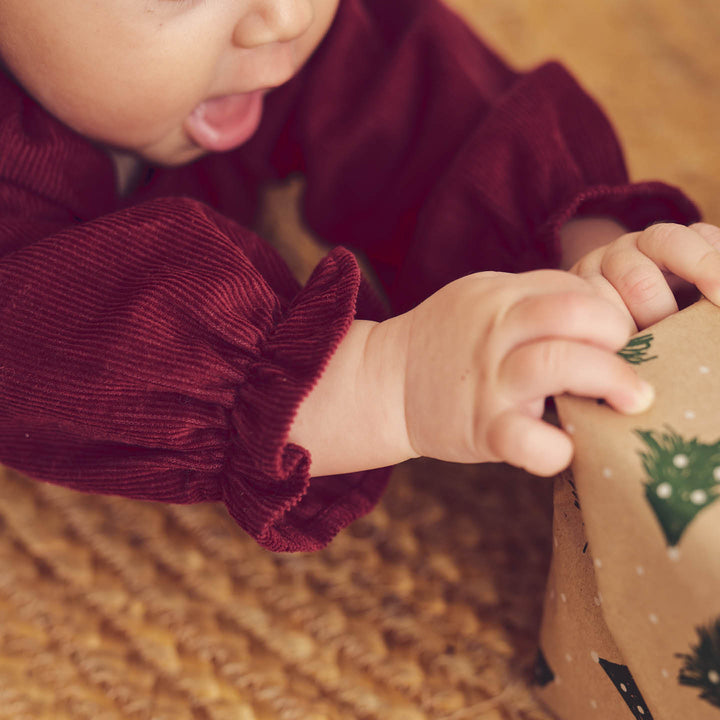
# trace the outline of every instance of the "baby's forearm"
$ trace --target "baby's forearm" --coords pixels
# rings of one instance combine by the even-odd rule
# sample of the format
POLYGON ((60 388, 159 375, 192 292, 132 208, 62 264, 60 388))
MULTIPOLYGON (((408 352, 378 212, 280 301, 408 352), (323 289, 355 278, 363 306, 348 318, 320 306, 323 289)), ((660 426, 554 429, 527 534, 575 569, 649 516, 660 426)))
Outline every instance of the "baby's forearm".
POLYGON ((404 389, 406 341, 404 315, 384 322, 355 321, 333 355, 317 384, 301 404, 290 431, 289 440, 307 449, 311 456, 311 474, 315 476, 337 474, 393 465, 415 456, 408 439, 405 417, 404 389))
POLYGON ((561 255, 561 269, 568 270, 579 260, 593 250, 614 241, 619 237, 627 232, 626 228, 613 219, 604 217, 587 217, 569 220, 560 230, 561 255))
POLYGON ((630 365, 616 354, 630 336, 627 319, 614 302, 595 292, 590 284, 574 274, 552 270, 516 274, 489 272, 473 274, 448 284, 408 312, 380 323, 354 321, 313 389, 301 403, 288 439, 310 451, 312 475, 329 475, 391 465, 420 455, 446 461, 467 463, 507 461, 541 475, 552 475, 567 466, 572 454, 571 438, 542 420, 545 397, 566 392, 603 399, 623 413, 644 410, 652 399, 652 390, 642 384, 630 365))

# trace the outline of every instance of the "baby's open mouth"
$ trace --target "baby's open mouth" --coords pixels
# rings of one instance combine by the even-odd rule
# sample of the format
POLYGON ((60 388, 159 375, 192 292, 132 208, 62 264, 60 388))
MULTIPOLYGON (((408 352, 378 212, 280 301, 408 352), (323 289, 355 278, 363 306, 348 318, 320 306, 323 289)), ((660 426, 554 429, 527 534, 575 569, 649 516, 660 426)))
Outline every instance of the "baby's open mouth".
POLYGON ((243 144, 256 132, 262 118, 264 90, 259 90, 248 93, 227 95, 205 101, 196 107, 185 122, 185 130, 195 144, 208 151, 215 152, 227 151, 243 144))

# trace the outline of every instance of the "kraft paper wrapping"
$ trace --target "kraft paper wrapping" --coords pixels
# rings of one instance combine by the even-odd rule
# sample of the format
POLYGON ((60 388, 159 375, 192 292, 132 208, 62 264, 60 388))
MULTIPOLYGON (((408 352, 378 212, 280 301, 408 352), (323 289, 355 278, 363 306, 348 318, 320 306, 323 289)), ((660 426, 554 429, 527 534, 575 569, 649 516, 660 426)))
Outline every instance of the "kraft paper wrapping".
POLYGON ((575 438, 576 450, 572 470, 555 481, 554 548, 547 590, 536 676, 542 701, 563 720, 652 720, 720 720, 720 501, 720 379, 720 309, 703 300, 634 337, 621 353, 656 389, 656 400, 649 412, 625 417, 599 402, 567 397, 557 399, 562 426, 575 438))

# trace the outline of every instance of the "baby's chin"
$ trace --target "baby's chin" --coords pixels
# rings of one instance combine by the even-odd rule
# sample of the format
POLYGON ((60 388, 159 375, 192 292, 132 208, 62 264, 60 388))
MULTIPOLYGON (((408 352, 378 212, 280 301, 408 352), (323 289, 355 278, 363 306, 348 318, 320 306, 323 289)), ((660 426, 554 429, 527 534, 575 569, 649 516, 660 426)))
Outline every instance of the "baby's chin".
POLYGON ((120 196, 126 197, 133 193, 139 182, 144 168, 149 165, 169 168, 183 166, 198 159, 207 153, 193 144, 188 139, 184 144, 175 147, 164 145, 138 149, 126 146, 122 147, 100 143, 100 147, 108 154, 113 163, 117 190, 120 196))
POLYGON ((171 141, 159 143, 155 145, 139 149, 136 154, 150 164, 165 167, 179 167, 192 162, 208 154, 208 151, 198 146, 183 132, 180 132, 171 141))
POLYGON ((195 144, 184 134, 172 142, 166 141, 138 148, 130 145, 122 145, 102 144, 105 150, 112 156, 121 156, 132 157, 150 165, 169 168, 183 166, 199 159, 209 153, 195 144))
POLYGON ((143 157, 147 162, 154 165, 171 168, 186 165, 199 159, 211 153, 196 146, 181 151, 168 155, 151 156, 143 157))

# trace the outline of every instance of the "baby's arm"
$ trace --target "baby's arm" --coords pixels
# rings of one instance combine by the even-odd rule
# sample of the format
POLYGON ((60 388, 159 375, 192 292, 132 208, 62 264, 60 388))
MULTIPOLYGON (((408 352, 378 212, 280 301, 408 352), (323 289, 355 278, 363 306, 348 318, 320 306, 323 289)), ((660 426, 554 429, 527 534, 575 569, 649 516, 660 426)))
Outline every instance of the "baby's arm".
POLYGON ((563 225, 558 232, 560 247, 560 268, 567 271, 576 264, 579 260, 592 251, 615 240, 627 232, 627 228, 615 219, 608 217, 578 217, 570 220, 563 225))
POLYGON ((586 251, 569 272, 541 271, 520 274, 478 273, 450 283, 411 311, 382 323, 354 322, 313 391, 301 404, 289 438, 310 450, 313 474, 330 474, 395 463, 419 455, 457 462, 507 461, 541 475, 555 474, 569 463, 573 452, 570 437, 541 420, 545 397, 565 392, 604 399, 621 412, 641 411, 652 401, 652 392, 615 353, 637 327, 645 327, 678 309, 671 287, 673 279, 693 284, 716 304, 720 304, 720 228, 701 223, 688 227, 668 223, 655 225, 642 232, 628 233, 617 223, 607 218, 572 220, 561 233, 565 263, 586 251))
POLYGON ((589 283, 566 272, 547 270, 514 275, 488 272, 468 276, 449 284, 409 312, 381 323, 354 322, 313 391, 301 404, 288 438, 311 451, 312 474, 324 475, 395 463, 419 455, 457 462, 507 461, 541 475, 552 475, 570 463, 572 443, 565 433, 542 421, 544 398, 565 391, 604 399, 621 412, 643 411, 652 400, 652 392, 615 353, 629 337, 627 320, 614 303, 600 296, 589 283))

